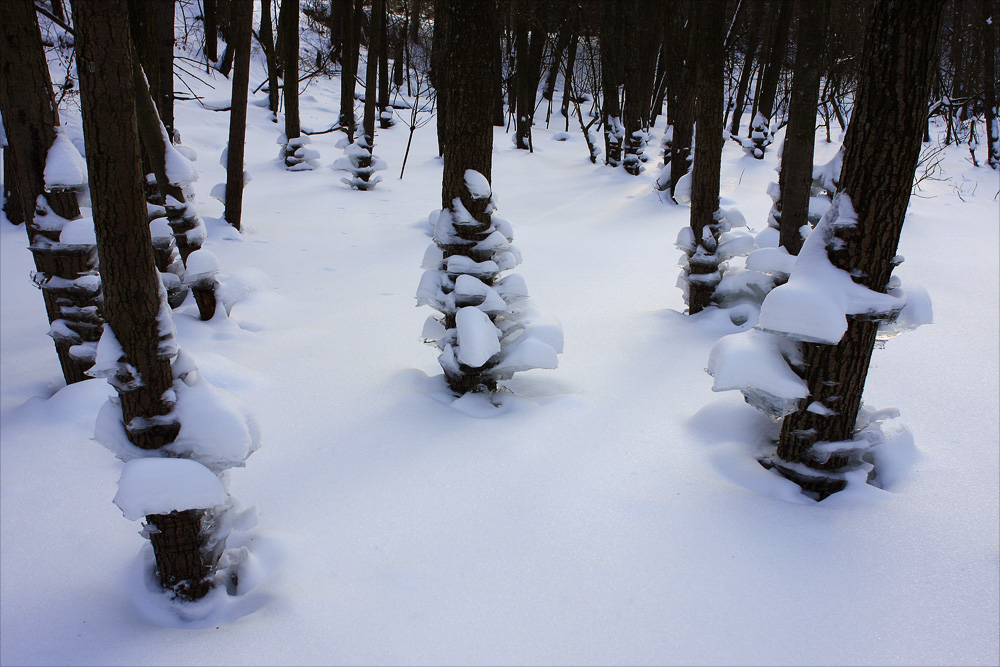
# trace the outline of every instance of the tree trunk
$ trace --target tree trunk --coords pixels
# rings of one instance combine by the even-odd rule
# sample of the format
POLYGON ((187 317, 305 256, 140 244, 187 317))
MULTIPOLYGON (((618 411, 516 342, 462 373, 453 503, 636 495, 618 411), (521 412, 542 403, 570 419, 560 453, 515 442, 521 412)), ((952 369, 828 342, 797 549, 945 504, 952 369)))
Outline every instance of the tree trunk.
POLYGON ((224 218, 239 231, 241 227, 242 201, 244 182, 244 159, 249 79, 253 4, 253 0, 234 0, 232 9, 234 14, 232 31, 235 65, 232 87, 232 97, 230 117, 229 138, 227 150, 227 179, 224 218))
MULTIPOLYGON (((119 393, 126 431, 133 444, 144 449, 154 449, 173 441, 181 427, 170 414, 173 406, 167 398, 173 385, 171 362, 176 350, 172 334, 159 320, 165 306, 161 298, 161 283, 156 270, 141 183, 132 60, 126 30, 127 14, 123 0, 78 0, 74 3, 83 122, 97 243, 101 259, 100 271, 104 288, 104 310, 107 321, 121 345, 128 363, 111 381, 119 393)), ((200 511, 146 517, 160 531, 152 541, 161 585, 187 599, 196 599, 208 592, 207 573, 213 565, 203 559, 206 552, 200 511)))
POLYGON ((437 112, 436 124, 439 156, 444 157, 446 146, 446 133, 447 114, 450 106, 446 98, 450 87, 449 77, 450 65, 446 60, 445 51, 450 39, 448 22, 451 14, 447 9, 444 2, 436 1, 434 5, 434 26, 430 78, 436 94, 437 112))
POLYGON ((769 49, 768 59, 763 64, 759 89, 756 114, 751 122, 752 137, 755 147, 753 157, 763 160, 764 148, 773 141, 770 130, 770 121, 773 114, 779 80, 785 57, 793 7, 793 0, 782 0, 778 13, 777 22, 769 49))
POLYGON ((298 83, 299 39, 299 0, 282 0, 280 9, 279 28, 282 32, 282 57, 284 73, 283 82, 283 91, 285 106, 285 134, 287 141, 301 137, 299 109, 298 83))
POLYGON ((719 195, 723 128, 725 44, 725 0, 704 0, 695 10, 692 19, 702 48, 696 70, 697 100, 696 109, 697 133, 692 178, 690 224, 696 244, 695 252, 689 257, 689 313, 694 314, 710 305, 715 288, 721 278, 718 273, 719 259, 716 253, 719 235, 715 215, 719 208, 719 195))
POLYGON ((799 25, 788 122, 782 154, 779 182, 781 197, 776 203, 779 222, 779 242, 791 255, 797 255, 802 244, 800 228, 807 224, 811 191, 818 97, 827 19, 827 0, 797 0, 799 25))
MULTIPOLYGON (((492 224, 488 206, 490 198, 474 198, 466 185, 466 170, 475 170, 491 182, 492 168, 493 127, 491 120, 493 81, 496 76, 494 55, 484 45, 497 34, 493 24, 496 19, 494 0, 438 0, 444 7, 448 24, 448 38, 444 45, 446 62, 451 64, 448 81, 451 88, 446 96, 445 153, 442 183, 442 208, 455 211, 457 198, 477 224, 454 225, 463 243, 442 247, 445 257, 460 254, 482 261, 474 245, 485 238, 492 224)), ((480 388, 490 392, 496 391, 496 381, 487 374, 488 365, 477 369, 464 367, 461 374, 453 375, 446 370, 446 377, 452 390, 461 394, 480 388)), ((446 327, 455 327, 454 322, 446 322, 446 327)))
POLYGON ((644 36, 640 31, 639 4, 637 0, 626 0, 619 3, 623 47, 621 57, 624 72, 624 102, 622 110, 622 122, 624 129, 624 151, 623 164, 627 174, 638 175, 642 170, 641 157, 644 142, 642 138, 644 121, 644 109, 648 103, 648 98, 641 89, 641 59, 648 56, 644 36))
POLYGON ((340 125, 347 136, 348 142, 353 142, 355 130, 354 102, 356 83, 358 56, 359 49, 356 37, 353 0, 340 0, 343 4, 341 16, 343 20, 342 27, 344 46, 344 56, 342 60, 341 81, 341 94, 340 125))
MULTIPOLYGON (((855 225, 834 227, 826 248, 831 262, 870 289, 885 293, 891 274, 920 149, 933 60, 944 3, 940 0, 880 1, 875 5, 867 33, 853 116, 845 140, 840 196, 848 196, 858 219, 855 225)), ((850 317, 847 333, 836 346, 803 342, 803 373, 811 393, 798 411, 784 418, 777 453, 783 461, 800 462, 817 469, 834 469, 846 464, 846 457, 835 454, 828 458, 813 453, 814 443, 852 440, 861 398, 879 322, 850 317), (818 401, 826 410, 813 411, 806 408, 818 401)))
POLYGON ((523 33, 526 39, 518 41, 517 50, 516 86, 517 92, 517 115, 515 144, 518 149, 533 150, 531 131, 541 70, 542 59, 547 33, 543 18, 539 13, 540 5, 532 0, 520 0, 518 7, 519 36, 523 33), (530 25, 530 37, 527 36, 530 25))
POLYGON ((670 147, 670 191, 673 198, 678 180, 688 172, 691 162, 691 147, 696 104, 696 88, 694 84, 694 65, 696 45, 700 45, 698 36, 691 26, 699 0, 686 3, 686 16, 678 12, 672 15, 674 43, 677 49, 672 59, 674 70, 672 77, 674 92, 669 92, 671 103, 668 107, 672 129, 672 139, 670 147))
POLYGON ((156 0, 155 7, 156 20, 158 72, 159 89, 156 101, 160 117, 172 142, 176 140, 175 133, 173 103, 174 102, 173 53, 175 37, 174 28, 175 0, 156 0))
POLYGON ((998 22, 1000 22, 1000 11, 997 11, 999 3, 994 0, 990 3, 981 2, 980 29, 983 33, 983 47, 984 64, 983 69, 985 118, 987 138, 987 162, 994 169, 1000 170, 1000 120, 998 120, 998 104, 996 59, 1000 48, 1000 40, 998 40, 998 22))
POLYGON ((0 102, 8 145, 5 151, 5 183, 8 190, 7 213, 12 222, 26 221, 26 229, 49 322, 68 318, 73 336, 53 336, 63 376, 68 385, 88 378, 83 373, 93 363, 91 358, 75 358, 69 351, 83 333, 83 340, 94 341, 97 335, 93 328, 102 324, 95 310, 92 317, 80 308, 91 306, 98 293, 76 294, 76 290, 56 289, 57 282, 48 279, 54 277, 72 280, 95 269, 96 259, 90 249, 80 248, 75 253, 58 245, 59 228, 43 232, 41 222, 49 209, 35 206, 40 196, 56 215, 68 219, 78 218, 80 214, 75 192, 45 193, 44 170, 48 151, 55 139, 59 121, 33 3, 28 0, 0 2, 0 102), (67 313, 78 313, 69 319, 67 313))
POLYGON ((561 104, 561 114, 567 118, 567 128, 568 126, 568 119, 570 115, 569 106, 571 98, 575 97, 574 86, 574 75, 576 64, 576 56, 579 40, 579 31, 574 31, 567 49, 567 54, 565 72, 565 82, 561 104))
POLYGON ((203 4, 203 19, 205 42, 205 46, 204 50, 206 58, 209 62, 214 62, 218 60, 218 29, 216 13, 216 0, 202 0, 203 4))
POLYGON ((378 33, 377 55, 378 73, 378 100, 379 126, 384 129, 393 126, 390 105, 390 74, 388 66, 388 39, 387 20, 385 0, 373 0, 372 8, 373 24, 373 33, 378 33))
POLYGON ((732 121, 728 132, 734 136, 738 136, 742 117, 747 100, 749 85, 754 69, 756 52, 760 42, 760 13, 752 4, 749 8, 750 14, 750 25, 746 41, 746 49, 737 88, 732 121))
POLYGON ((407 39, 412 44, 420 44, 420 29, 422 0, 410 0, 410 7, 409 7, 407 39))
POLYGON ((619 88, 621 81, 621 58, 623 47, 621 4, 616 0, 601 0, 601 24, 599 33, 602 100, 602 122, 604 127, 606 164, 617 168, 621 163, 622 146, 621 103, 619 93, 619 88))
POLYGON ((268 88, 268 107, 274 116, 273 120, 277 123, 277 115, 280 99, 278 54, 275 46, 272 13, 272 0, 262 0, 261 5, 262 9, 261 18, 260 38, 267 62, 268 88))
POLYGON ((380 50, 382 33, 379 27, 378 13, 384 15, 384 0, 372 0, 373 21, 369 38, 368 55, 366 66, 365 97, 363 122, 364 143, 370 154, 374 146, 375 125, 378 97, 378 54, 380 50))

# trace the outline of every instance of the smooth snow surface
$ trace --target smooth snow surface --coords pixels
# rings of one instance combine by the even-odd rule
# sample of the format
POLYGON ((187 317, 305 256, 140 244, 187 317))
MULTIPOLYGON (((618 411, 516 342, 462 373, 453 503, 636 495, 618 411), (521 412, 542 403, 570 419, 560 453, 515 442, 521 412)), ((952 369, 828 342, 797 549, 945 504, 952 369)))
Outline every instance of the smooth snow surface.
MULTIPOLYGON (((377 133, 377 151, 390 167, 377 189, 362 193, 339 184, 337 132, 311 137, 322 158, 318 170, 291 173, 275 160, 274 127, 266 108, 250 104, 245 163, 256 178, 245 188, 242 233, 220 220, 223 209, 207 192, 226 177, 216 160, 228 136, 228 114, 178 100, 175 122, 185 144, 199 153, 193 205, 205 224, 227 310, 202 323, 191 299, 174 311, 178 345, 194 359, 205 381, 239 399, 260 424, 261 448, 228 475, 228 491, 259 513, 258 526, 228 538, 229 560, 238 564, 239 587, 220 586, 203 607, 166 606, 151 582, 148 542, 113 503, 123 463, 93 439, 98 414, 113 390, 102 378, 64 387, 40 294, 28 278, 33 266, 24 230, 0 219, 0 658, 4 664, 171 665, 767 664, 1000 665, 1000 443, 998 173, 969 165, 965 145, 945 149, 943 181, 925 181, 902 230, 900 280, 925 285, 934 303, 935 323, 893 339, 874 354, 864 398, 871 408, 898 408, 879 453, 883 488, 857 482, 817 505, 754 460, 778 427, 735 392, 716 394, 705 370, 715 341, 746 328, 716 308, 685 317, 673 244, 689 213, 654 190, 655 166, 635 177, 589 160, 585 141, 550 141, 563 122, 534 126, 534 154, 514 149, 502 128, 495 128, 492 179, 504 216, 514 222, 524 263, 492 288, 503 296, 529 287, 534 304, 561 320, 566 344, 558 369, 517 373, 494 403, 482 395, 456 401, 443 382, 436 349, 419 342, 428 309, 413 307, 429 232, 426 212, 440 206, 441 176, 433 119, 415 132, 403 180, 398 178, 409 131, 403 123, 377 133)), ((722 161, 721 194, 742 212, 753 234, 766 226, 776 150, 755 161, 729 140, 722 161)), ((301 100, 303 126, 330 127, 339 109, 339 79, 312 78, 301 100)), ((184 79, 201 98, 229 99, 228 81, 202 69, 184 79)), ((819 131, 816 162, 829 162, 838 150, 819 131)), ((79 137, 79 118, 71 108, 64 121, 70 137, 79 137)), ((251 82, 265 80, 260 53, 255 52, 251 82)), ((198 34, 186 55, 197 59, 198 34)))
POLYGON ((213 472, 194 460, 153 457, 133 459, 124 464, 114 502, 120 508, 127 519, 135 521, 149 514, 168 514, 172 511, 217 507, 225 504, 227 495, 223 485, 213 472))

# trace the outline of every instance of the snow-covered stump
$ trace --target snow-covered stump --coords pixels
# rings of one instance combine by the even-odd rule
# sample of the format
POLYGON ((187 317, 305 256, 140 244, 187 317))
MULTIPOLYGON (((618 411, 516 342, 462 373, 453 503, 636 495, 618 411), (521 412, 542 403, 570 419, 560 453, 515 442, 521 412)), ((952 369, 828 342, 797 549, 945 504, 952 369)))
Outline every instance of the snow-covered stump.
POLYGON ((466 170, 465 181, 470 209, 457 196, 450 207, 430 216, 434 229, 434 243, 428 248, 423 265, 425 269, 417 294, 417 305, 429 305, 440 313, 440 317, 430 316, 424 326, 423 340, 441 349, 439 360, 449 387, 457 394, 482 393, 490 395, 498 390, 500 381, 509 379, 516 371, 557 367, 557 354, 562 352, 562 333, 558 323, 544 317, 531 306, 523 279, 516 274, 500 275, 519 264, 520 254, 511 244, 513 235, 509 223, 494 214, 495 202, 488 180, 479 172, 466 170))
POLYGON ((48 335, 53 338, 65 379, 70 384, 87 379, 85 372, 93 365, 96 348, 103 326, 103 320, 100 314, 101 282, 97 270, 98 259, 93 224, 90 219, 64 220, 50 210, 43 196, 39 198, 34 223, 39 229, 30 248, 38 268, 32 275, 33 283, 41 289, 50 325, 48 335))
POLYGON ((174 236, 176 245, 182 261, 186 263, 188 256, 200 248, 207 237, 207 231, 202 221, 191 204, 168 195, 164 206, 167 216, 167 220, 174 236))
POLYGON ((183 280, 185 269, 180 257, 172 231, 164 216, 155 217, 151 214, 150 230, 156 266, 167 292, 168 302, 171 308, 177 308, 183 303, 189 291, 183 280))
POLYGON ((625 171, 632 175, 638 175, 645 170, 643 163, 649 158, 644 153, 644 147, 648 143, 649 137, 647 133, 641 130, 638 130, 632 133, 625 145, 623 164, 625 171))
POLYGON ((318 151, 307 146, 312 142, 308 136, 302 136, 291 139, 286 139, 283 134, 277 142, 282 145, 280 156, 289 171, 297 171, 314 170, 317 166, 320 155, 318 151))
POLYGON ((750 142, 744 145, 748 153, 757 159, 763 159, 766 147, 772 144, 774 139, 768 119, 758 112, 751 124, 751 129, 750 142))
MULTIPOLYGON (((847 474, 865 467, 872 476, 869 450, 881 442, 867 428, 860 411, 863 383, 855 380, 866 376, 872 351, 893 336, 932 321, 930 302, 925 290, 915 285, 903 290, 898 277, 891 277, 885 293, 875 291, 855 281, 850 273, 834 265, 831 257, 845 245, 838 234, 856 229, 858 221, 849 197, 840 192, 816 229, 808 236, 794 264, 790 264, 788 282, 775 288, 764 298, 757 329, 721 338, 712 350, 708 370, 715 379, 713 391, 740 390, 748 403, 783 422, 776 453, 760 461, 790 479, 819 500, 844 488, 847 474), (821 440, 820 434, 843 434, 828 441, 821 440)), ((778 264, 776 255, 767 264, 778 264)))
POLYGON ((345 146, 344 155, 334 162, 333 169, 349 172, 351 177, 342 178, 341 181, 353 189, 365 191, 373 189, 383 179, 374 172, 387 169, 387 163, 377 156, 373 155, 372 151, 367 145, 363 135, 356 141, 345 146))
POLYGON ((748 252, 752 243, 752 237, 744 233, 735 238, 724 237, 735 226, 745 226, 745 218, 735 209, 718 209, 713 215, 713 223, 703 227, 701 239, 696 239, 691 227, 681 228, 675 245, 684 252, 679 263, 682 270, 677 285, 682 291, 690 313, 694 314, 716 303, 716 290, 722 281, 727 259, 748 252))
POLYGON ((211 320, 215 315, 217 307, 216 289, 218 282, 216 278, 218 271, 218 261, 214 254, 206 249, 199 249, 188 257, 187 268, 184 277, 184 283, 191 291, 198 307, 200 319, 204 321, 211 320))
POLYGON ((620 118, 615 116, 609 116, 607 120, 607 124, 604 131, 606 152, 606 164, 613 167, 622 165, 622 150, 625 137, 625 130, 620 118))

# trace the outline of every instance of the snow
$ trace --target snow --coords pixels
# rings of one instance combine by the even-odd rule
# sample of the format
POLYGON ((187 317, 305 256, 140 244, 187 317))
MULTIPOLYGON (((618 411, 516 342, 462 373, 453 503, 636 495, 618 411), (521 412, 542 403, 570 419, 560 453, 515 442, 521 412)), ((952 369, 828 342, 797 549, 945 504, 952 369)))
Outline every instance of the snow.
POLYGON ((465 184, 471 196, 475 199, 484 199, 489 197, 492 193, 489 181, 482 174, 477 171, 469 169, 465 172, 464 176, 465 184))
MULTIPOLYGON (((367 195, 350 191, 330 169, 338 134, 314 135, 322 168, 296 174, 274 162, 274 127, 266 108, 250 105, 246 162, 256 178, 245 194, 243 232, 232 230, 207 192, 226 175, 214 160, 200 160, 193 204, 203 219, 230 315, 202 323, 191 300, 174 311, 178 342, 197 362, 197 373, 255 413, 263 445, 240 467, 226 472, 230 493, 260 510, 258 525, 228 539, 226 563, 241 563, 234 594, 222 583, 202 605, 168 605, 152 590, 149 543, 113 503, 123 463, 92 439, 112 389, 103 378, 63 386, 39 292, 27 278, 33 266, 24 230, 0 219, 0 653, 4 664, 999 664, 1000 428, 1000 262, 996 171, 970 166, 965 145, 944 150, 945 175, 912 200, 900 247, 902 287, 922 283, 934 301, 935 324, 893 339, 874 352, 864 400, 872 408, 898 408, 900 417, 883 422, 885 441, 872 451, 881 488, 858 482, 818 504, 755 461, 777 434, 777 425, 734 391, 718 395, 705 371, 714 342, 740 330, 721 309, 684 317, 672 245, 688 211, 656 196, 653 169, 635 177, 590 161, 583 141, 550 142, 551 130, 536 124, 533 154, 513 149, 497 127, 492 178, 525 255, 519 276, 507 276, 492 287, 505 298, 526 292, 563 322, 566 348, 558 370, 517 373, 496 405, 481 395, 456 402, 443 383, 435 352, 418 341, 428 310, 412 307, 427 237, 426 212, 440 205, 440 171, 433 121, 416 131, 403 180, 397 178, 408 135, 403 125, 379 133, 378 152, 390 166, 383 183, 367 195)), ((738 205, 762 248, 776 155, 756 161, 730 140, 723 152, 722 195, 738 205)), ((178 100, 176 126, 199 155, 218 155, 227 138, 227 116, 178 100)), ((315 77, 308 88, 318 101, 302 103, 304 125, 325 126, 339 105, 339 81, 315 77)), ((202 97, 227 98, 228 80, 203 69, 186 81, 202 97)), ((839 143, 826 144, 819 129, 816 163, 832 160, 839 143)), ((64 112, 67 134, 79 136, 79 118, 64 112)), ((265 79, 257 51, 251 81, 265 79)))
POLYGON ((834 225, 856 224, 857 218, 848 196, 839 192, 828 213, 805 242, 800 252, 787 282, 771 291, 762 304, 759 325, 763 330, 785 334, 805 341, 836 344, 847 330, 847 316, 863 314, 888 314, 903 308, 903 299, 870 290, 854 281, 848 273, 833 266, 829 260, 826 247, 834 225))
POLYGON ((497 330, 487 314, 477 308, 469 306, 461 308, 456 312, 456 322, 458 341, 458 350, 457 358, 461 363, 474 368, 482 367, 489 359, 500 351, 500 344, 497 330))
POLYGON ((206 467, 193 460, 154 457, 134 459, 126 462, 122 471, 114 501, 127 519, 135 521, 151 514, 168 514, 172 511, 215 507, 225 505, 227 494, 220 480, 206 467))
POLYGON ((64 225, 60 233, 59 240, 61 244, 70 245, 86 245, 91 246, 96 245, 96 235, 92 218, 86 218, 82 217, 77 219, 69 221, 64 225))
POLYGON ((44 181, 46 190, 84 189, 88 181, 86 163, 83 157, 69 138, 64 128, 55 127, 56 136, 46 156, 46 161, 44 169, 44 181))

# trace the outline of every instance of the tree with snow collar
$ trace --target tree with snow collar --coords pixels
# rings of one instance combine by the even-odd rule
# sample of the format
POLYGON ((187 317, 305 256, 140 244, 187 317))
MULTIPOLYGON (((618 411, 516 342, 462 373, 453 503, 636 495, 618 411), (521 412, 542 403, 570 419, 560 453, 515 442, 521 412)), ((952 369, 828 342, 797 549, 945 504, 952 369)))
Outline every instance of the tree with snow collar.
POLYGON ((495 6, 491 0, 450 0, 440 9, 447 14, 449 39, 444 42, 446 62, 452 63, 445 100, 445 152, 442 185, 442 209, 431 216, 435 237, 425 256, 423 276, 417 293, 418 305, 429 305, 442 315, 429 318, 422 337, 442 350, 439 359, 450 388, 458 394, 493 392, 516 371, 532 368, 555 368, 562 345, 561 329, 530 308, 523 279, 516 275, 500 276, 519 262, 519 253, 510 245, 512 234, 509 223, 494 215, 496 204, 490 183, 493 131, 491 116, 494 63, 489 50, 480 47, 494 36, 495 6))
POLYGON ((856 435, 865 381, 876 340, 929 321, 929 302, 921 289, 903 291, 891 271, 901 260, 896 253, 921 146, 932 63, 943 5, 939 0, 881 1, 875 7, 867 35, 854 113, 845 140, 840 188, 831 207, 803 245, 786 284, 771 291, 763 303, 757 330, 720 339, 712 353, 708 370, 716 377, 715 390, 740 389, 751 403, 783 419, 776 455, 763 461, 820 499, 846 487, 845 474, 869 464, 862 459, 871 444, 856 435), (766 373, 746 372, 747 362, 769 356, 775 360, 766 373))

